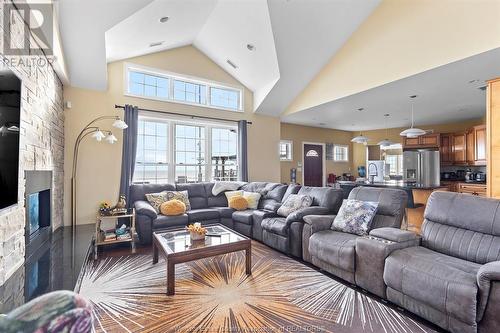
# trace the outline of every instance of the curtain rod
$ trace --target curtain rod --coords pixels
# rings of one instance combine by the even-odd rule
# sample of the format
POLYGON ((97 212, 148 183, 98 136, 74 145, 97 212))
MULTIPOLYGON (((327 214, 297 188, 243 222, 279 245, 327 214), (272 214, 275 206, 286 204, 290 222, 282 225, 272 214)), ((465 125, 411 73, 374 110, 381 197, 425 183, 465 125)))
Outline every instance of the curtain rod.
MULTIPOLYGON (((143 111, 159 113, 166 114, 181 116, 188 117, 192 119, 196 118, 213 120, 231 122, 238 122, 238 120, 233 120, 220 118, 204 116, 190 115, 188 115, 180 113, 172 112, 157 110, 150 109, 138 108, 138 110, 143 111)), ((123 109, 126 108, 122 105, 119 105, 115 104, 115 108, 119 108, 123 109)), ((252 122, 247 120, 247 124, 252 124, 252 122)))

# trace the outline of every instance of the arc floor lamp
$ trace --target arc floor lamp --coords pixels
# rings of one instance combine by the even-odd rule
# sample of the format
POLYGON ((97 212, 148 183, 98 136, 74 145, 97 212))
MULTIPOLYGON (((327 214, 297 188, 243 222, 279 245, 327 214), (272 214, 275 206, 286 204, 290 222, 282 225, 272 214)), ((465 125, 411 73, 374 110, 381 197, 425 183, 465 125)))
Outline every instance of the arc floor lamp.
POLYGON ((98 126, 94 125, 98 122, 104 120, 114 120, 112 126, 118 129, 123 130, 129 126, 118 116, 102 116, 97 118, 96 118, 86 125, 79 134, 76 140, 74 148, 72 173, 71 182, 71 219, 73 236, 75 236, 77 212, 77 205, 76 201, 77 195, 77 183, 76 178, 77 174, 78 160, 79 147, 82 141, 85 137, 90 136, 100 143, 103 139, 110 144, 114 144, 117 140, 117 139, 110 130, 103 130, 98 126))

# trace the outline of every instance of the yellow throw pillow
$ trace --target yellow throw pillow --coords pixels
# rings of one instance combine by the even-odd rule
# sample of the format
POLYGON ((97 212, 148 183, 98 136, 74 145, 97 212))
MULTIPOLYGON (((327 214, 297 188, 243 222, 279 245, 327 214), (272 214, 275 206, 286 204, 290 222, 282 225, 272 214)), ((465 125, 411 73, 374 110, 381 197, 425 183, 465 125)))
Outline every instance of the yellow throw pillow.
POLYGON ((228 191, 224 192, 225 195, 227 199, 228 203, 228 207, 230 207, 229 204, 230 199, 235 196, 241 196, 243 195, 243 191, 241 190, 237 190, 235 191, 228 191))
POLYGON ((163 215, 170 216, 183 215, 186 211, 186 206, 182 201, 175 199, 164 202, 160 206, 160 211, 163 215))
POLYGON ((248 202, 244 197, 240 195, 235 195, 237 196, 232 196, 229 200, 229 207, 239 211, 244 210, 246 210, 248 207, 248 202))

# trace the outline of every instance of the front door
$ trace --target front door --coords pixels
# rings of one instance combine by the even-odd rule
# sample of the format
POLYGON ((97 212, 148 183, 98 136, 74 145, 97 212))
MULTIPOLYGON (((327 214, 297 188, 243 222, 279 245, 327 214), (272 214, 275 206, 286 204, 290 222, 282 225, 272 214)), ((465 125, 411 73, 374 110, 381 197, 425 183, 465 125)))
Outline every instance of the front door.
POLYGON ((319 187, 323 186, 323 146, 315 144, 304 144, 304 154, 303 159, 304 163, 303 167, 304 177, 304 186, 314 186, 319 187))

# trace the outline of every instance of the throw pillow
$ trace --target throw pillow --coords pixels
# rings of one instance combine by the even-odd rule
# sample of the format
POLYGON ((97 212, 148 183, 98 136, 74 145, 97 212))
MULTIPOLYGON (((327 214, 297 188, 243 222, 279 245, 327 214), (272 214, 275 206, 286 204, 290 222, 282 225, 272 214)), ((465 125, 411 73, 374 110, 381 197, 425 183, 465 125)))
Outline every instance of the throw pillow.
POLYGON ((164 192, 154 193, 150 193, 145 195, 147 200, 156 211, 158 213, 160 212, 160 208, 161 204, 167 201, 167 198, 166 191, 162 191, 164 192))
POLYGON ((182 191, 165 191, 166 193, 167 201, 169 201, 175 199, 181 201, 185 204, 186 210, 190 210, 191 208, 188 196, 188 191, 186 190, 182 191))
POLYGON ((215 181, 214 185, 212 189, 212 193, 215 197, 216 196, 223 192, 228 191, 232 191, 236 190, 244 184, 246 183, 242 182, 224 181, 215 181))
POLYGON ((240 195, 236 195, 236 196, 231 197, 229 201, 229 207, 239 211, 244 210, 246 210, 248 207, 248 202, 244 197, 240 195))
POLYGON ((173 199, 160 204, 160 210, 161 214, 168 216, 175 216, 184 214, 186 211, 186 205, 181 200, 173 199))
POLYGON ((286 217, 297 210, 311 206, 313 199, 309 196, 305 195, 291 194, 281 206, 277 211, 277 214, 281 216, 286 217))
POLYGON ((378 206, 378 202, 372 202, 349 199, 345 199, 341 207, 332 224, 331 229, 362 236, 367 235, 371 225, 371 223, 376 213, 378 206))
POLYGON ((243 196, 243 191, 241 190, 237 190, 239 191, 229 191, 225 192, 225 196, 226 196, 228 203, 228 208, 229 206, 230 199, 234 196, 243 196))
POLYGON ((261 197, 261 194, 256 192, 248 192, 244 191, 243 193, 243 197, 247 200, 249 209, 257 209, 258 207, 259 201, 261 197))

